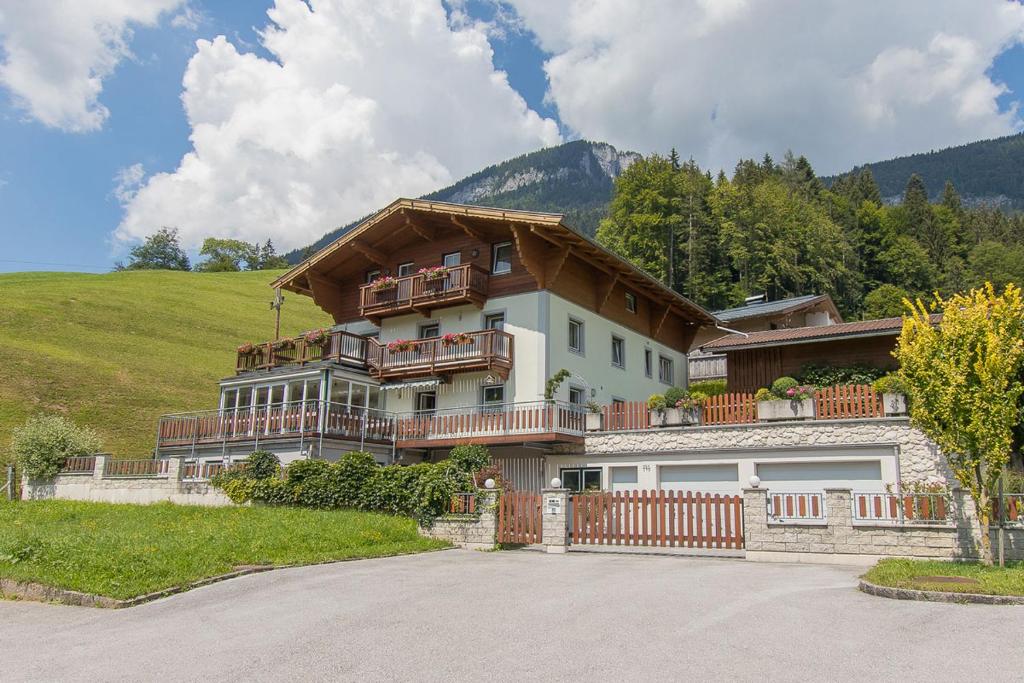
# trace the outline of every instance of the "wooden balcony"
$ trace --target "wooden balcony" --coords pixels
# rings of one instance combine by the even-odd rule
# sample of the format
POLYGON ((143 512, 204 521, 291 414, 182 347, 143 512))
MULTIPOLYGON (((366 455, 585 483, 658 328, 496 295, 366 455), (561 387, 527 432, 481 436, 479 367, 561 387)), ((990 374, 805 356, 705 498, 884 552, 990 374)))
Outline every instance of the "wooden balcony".
POLYGON ((332 361, 365 367, 369 345, 373 340, 363 336, 341 331, 329 332, 326 342, 322 344, 308 343, 302 336, 282 339, 275 342, 267 342, 254 346, 251 352, 245 353, 241 351, 237 352, 236 373, 263 370, 294 364, 302 365, 307 363, 321 361, 332 361))
POLYGON ((458 342, 447 341, 442 337, 408 341, 411 348, 404 350, 391 350, 387 345, 371 340, 368 350, 367 364, 374 376, 380 379, 408 379, 427 376, 441 376, 474 371, 492 371, 506 379, 512 367, 514 351, 514 339, 512 335, 500 330, 490 329, 465 333, 464 338, 458 342))
POLYGON ((582 443, 585 418, 583 407, 556 401, 537 401, 531 402, 484 405, 399 414, 395 415, 395 443, 398 448, 437 448, 465 444, 483 444, 488 445, 529 442, 557 442, 582 443))
POLYGON ((378 325, 382 317, 412 313, 428 315, 432 309, 470 303, 482 308, 487 298, 489 277, 487 271, 472 263, 449 268, 443 276, 434 280, 418 274, 397 278, 394 286, 387 289, 378 289, 373 283, 360 287, 360 314, 378 325))

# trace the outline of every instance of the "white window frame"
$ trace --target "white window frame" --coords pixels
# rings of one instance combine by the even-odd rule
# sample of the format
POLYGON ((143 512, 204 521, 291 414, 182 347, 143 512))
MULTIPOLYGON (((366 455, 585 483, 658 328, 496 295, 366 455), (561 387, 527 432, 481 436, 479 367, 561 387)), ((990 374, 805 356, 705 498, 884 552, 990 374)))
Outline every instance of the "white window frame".
POLYGON ((570 405, 575 405, 582 406, 586 404, 587 397, 585 388, 574 385, 570 385, 568 391, 568 397, 570 405), (573 402, 573 396, 574 392, 577 392, 581 400, 578 402, 573 402))
POLYGON ((439 337, 441 333, 441 327, 440 322, 431 322, 422 324, 417 327, 417 339, 425 339, 439 337), (436 327, 437 333, 430 336, 424 336, 423 331, 436 327))
POLYGON ((481 386, 481 405, 484 412, 495 410, 496 407, 504 405, 506 401, 504 384, 497 384, 493 385, 485 385, 481 386), (500 390, 501 395, 500 400, 487 399, 487 393, 492 390, 500 390))
POLYGON ((649 348, 644 348, 644 362, 645 376, 649 378, 653 378, 653 351, 649 348))
POLYGON ((674 360, 671 358, 662 354, 659 354, 659 372, 659 382, 670 386, 674 386, 674 360), (666 379, 662 371, 663 363, 667 363, 669 377, 666 379))
POLYGON ((512 270, 512 249, 513 243, 510 241, 506 242, 501 242, 492 244, 491 273, 493 275, 509 274, 512 270), (509 256, 507 262, 507 267, 501 270, 498 270, 498 250, 504 247, 509 247, 509 256))
POLYGON ((626 366, 626 343, 624 338, 618 335, 612 334, 611 339, 611 366, 624 370, 626 366), (616 354, 615 350, 617 341, 619 344, 619 357, 616 361, 616 354))
POLYGON ((382 273, 381 269, 375 269, 366 271, 365 276, 365 283, 369 284, 380 277, 381 277, 382 273))
POLYGON ((625 292, 625 305, 627 311, 634 314, 637 313, 637 298, 635 294, 631 292, 625 292))
POLYGON ((461 251, 446 253, 442 255, 442 266, 448 268, 453 268, 461 265, 461 251), (450 257, 455 257, 455 263, 449 263, 450 257))
POLYGON ((585 323, 580 319, 570 316, 568 320, 567 331, 567 345, 570 352, 585 356, 585 323), (578 347, 574 348, 572 340, 572 328, 574 324, 578 326, 579 331, 577 335, 578 339, 578 347))
POLYGON ((490 329, 503 330, 506 322, 506 315, 505 311, 494 311, 496 312, 485 313, 483 314, 482 329, 490 329), (499 326, 495 327, 490 324, 490 320, 501 317, 501 323, 499 326))
POLYGON ((413 275, 414 262, 406 262, 398 265, 397 270, 397 277, 403 277, 413 275))

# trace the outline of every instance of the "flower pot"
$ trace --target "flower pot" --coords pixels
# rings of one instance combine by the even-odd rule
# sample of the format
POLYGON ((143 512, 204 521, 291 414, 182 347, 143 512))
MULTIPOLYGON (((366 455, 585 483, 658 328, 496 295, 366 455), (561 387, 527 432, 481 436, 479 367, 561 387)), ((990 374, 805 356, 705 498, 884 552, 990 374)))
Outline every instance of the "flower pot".
POLYGON ((678 426, 683 423, 682 412, 679 408, 666 408, 664 411, 664 420, 663 424, 666 426, 678 426))
POLYGON ((699 425, 701 420, 701 412, 700 408, 694 407, 695 408, 683 409, 679 409, 681 421, 681 424, 689 426, 699 425))
POLYGON ((586 431, 601 431, 603 428, 603 415, 599 413, 585 413, 585 427, 586 431))
POLYGON ((664 410, 652 409, 649 412, 649 424, 653 427, 662 426, 664 422, 664 410))
POLYGON ((807 420, 814 418, 814 399, 805 399, 801 400, 774 400, 757 402, 757 413, 759 421, 807 420))
POLYGON ((905 415, 907 412, 906 396, 898 393, 885 393, 883 396, 883 407, 885 416, 894 415, 905 415))

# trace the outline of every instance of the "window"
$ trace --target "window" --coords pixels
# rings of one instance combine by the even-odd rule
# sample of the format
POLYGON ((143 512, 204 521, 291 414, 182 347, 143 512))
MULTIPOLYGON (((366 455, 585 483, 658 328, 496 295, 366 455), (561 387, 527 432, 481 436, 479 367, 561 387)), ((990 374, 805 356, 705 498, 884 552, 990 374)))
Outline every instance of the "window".
POLYGON ((648 349, 644 349, 644 366, 645 376, 649 378, 653 376, 653 355, 651 349, 647 348, 648 349))
POLYGON ((377 270, 373 270, 367 271, 365 276, 367 285, 377 279, 381 276, 381 272, 378 268, 377 270))
POLYGON ((418 333, 418 339, 425 339, 440 336, 440 324, 435 322, 436 323, 431 323, 420 326, 418 333))
POLYGON ((569 391, 569 403, 573 405, 583 405, 585 402, 585 390, 582 388, 574 386, 570 386, 569 391))
POLYGON ((570 317, 568 327, 568 346, 570 351, 581 354, 584 354, 584 325, 582 321, 570 317))
POLYGON ((492 274, 502 274, 511 272, 512 242, 495 243, 492 248, 492 274))
POLYGON ((601 490, 601 468, 570 468, 560 470, 560 477, 563 487, 575 492, 590 491, 597 491, 601 490))
POLYGON ((444 254, 442 258, 442 263, 444 267, 450 268, 458 266, 461 264, 461 252, 452 252, 454 253, 444 254))
POLYGON ((666 384, 673 385, 674 381, 673 363, 672 359, 659 355, 659 381, 666 384))
POLYGON ((625 294, 625 303, 627 311, 631 313, 636 313, 637 309, 637 301, 636 297, 633 293, 627 292, 625 294))
POLYGON ((402 277, 412 275, 413 271, 414 263, 412 262, 407 262, 398 265, 397 274, 398 277, 402 277))
POLYGON ((625 343, 624 339, 613 335, 611 342, 611 359, 612 365, 621 368, 625 369, 625 343))
POLYGON ((490 329, 503 330, 505 322, 505 313, 495 313, 493 314, 485 314, 484 319, 484 329, 490 329))
POLYGON ((486 404, 499 404, 504 403, 504 385, 492 385, 482 387, 482 403, 486 404))
POLYGON ((432 414, 436 408, 436 392, 421 392, 416 395, 415 405, 418 412, 432 414))
POLYGON ((238 389, 228 389, 223 391, 222 396, 222 410, 227 411, 232 411, 236 406, 238 395, 238 389))

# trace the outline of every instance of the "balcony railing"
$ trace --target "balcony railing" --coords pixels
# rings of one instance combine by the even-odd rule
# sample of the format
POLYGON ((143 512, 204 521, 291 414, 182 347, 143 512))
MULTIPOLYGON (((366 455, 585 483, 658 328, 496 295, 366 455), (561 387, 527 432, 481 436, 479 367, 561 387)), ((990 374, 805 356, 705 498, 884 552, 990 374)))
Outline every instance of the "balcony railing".
POLYGON ((487 299, 489 275, 487 271, 473 264, 466 264, 448 268, 446 273, 438 278, 428 279, 426 275, 418 274, 397 278, 394 286, 386 289, 380 289, 372 283, 360 287, 360 314, 372 320, 383 316, 412 312, 422 312, 440 307, 468 303, 482 304, 487 299))
POLYGON ((439 337, 410 341, 408 350, 390 350, 387 344, 380 344, 373 340, 368 348, 367 362, 373 374, 379 378, 403 378, 459 372, 495 370, 506 377, 511 369, 514 350, 513 335, 499 330, 490 329, 466 333, 463 339, 454 343, 439 337))
POLYGON ((302 336, 263 343, 254 347, 250 353, 237 352, 236 373, 268 369, 291 364, 302 364, 319 361, 334 361, 365 366, 370 338, 342 331, 328 332, 327 341, 321 344, 308 343, 302 336))
POLYGON ((582 407, 550 401, 460 407, 435 411, 398 414, 377 410, 361 409, 323 401, 307 401, 268 407, 221 411, 208 411, 163 416, 159 421, 157 449, 191 447, 207 444, 247 443, 256 449, 261 441, 289 438, 311 438, 323 436, 410 447, 441 446, 463 441, 499 442, 519 439, 546 441, 570 440, 583 436, 584 415, 582 407))

